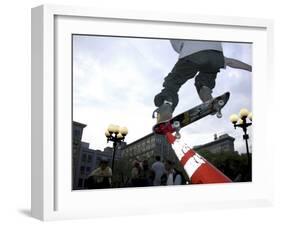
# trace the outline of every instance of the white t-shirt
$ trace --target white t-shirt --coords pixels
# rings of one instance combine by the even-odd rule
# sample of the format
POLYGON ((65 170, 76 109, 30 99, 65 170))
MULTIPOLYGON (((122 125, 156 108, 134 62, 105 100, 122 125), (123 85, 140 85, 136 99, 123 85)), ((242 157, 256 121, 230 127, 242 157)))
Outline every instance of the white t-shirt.
POLYGON ((155 175, 154 182, 153 180, 153 185, 157 186, 161 184, 161 177, 165 172, 165 167, 163 163, 159 161, 158 161, 152 164, 152 170, 154 171, 155 175))
POLYGON ((174 50, 179 53, 179 58, 183 58, 184 57, 203 50, 212 50, 223 51, 221 42, 213 41, 204 41, 186 40, 170 40, 171 43, 174 50))

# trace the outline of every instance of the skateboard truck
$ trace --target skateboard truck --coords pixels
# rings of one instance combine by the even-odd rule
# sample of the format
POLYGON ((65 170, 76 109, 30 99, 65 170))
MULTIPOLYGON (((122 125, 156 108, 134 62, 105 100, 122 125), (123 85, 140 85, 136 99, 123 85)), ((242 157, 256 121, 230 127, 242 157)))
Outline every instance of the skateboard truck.
POLYGON ((225 103, 223 100, 219 100, 217 103, 217 105, 215 105, 215 108, 217 112, 216 114, 217 118, 221 118, 222 116, 221 110, 225 103))
POLYGON ((181 137, 180 132, 179 134, 180 128, 180 122, 178 121, 174 121, 172 125, 172 126, 174 129, 176 133, 175 134, 176 139, 180 139, 181 137))

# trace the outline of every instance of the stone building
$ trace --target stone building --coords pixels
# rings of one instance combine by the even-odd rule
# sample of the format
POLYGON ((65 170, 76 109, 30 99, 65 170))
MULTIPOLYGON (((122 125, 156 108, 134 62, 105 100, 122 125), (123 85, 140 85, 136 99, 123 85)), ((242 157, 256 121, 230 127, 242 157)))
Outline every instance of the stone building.
POLYGON ((164 136, 151 133, 125 146, 122 151, 122 157, 128 159, 131 163, 135 160, 139 160, 141 161, 146 159, 147 160, 154 161, 154 157, 158 155, 159 156, 160 156, 162 161, 168 159, 176 161, 176 157, 173 150, 172 150, 171 146, 166 140, 164 136))
POLYGON ((78 181, 79 175, 77 175, 78 169, 78 165, 80 160, 81 150, 81 141, 83 133, 83 129, 87 126, 86 125, 78 122, 73 121, 72 126, 72 185, 73 189, 75 188, 78 181))
POLYGON ((214 140, 210 142, 206 143, 202 145, 198 145, 193 147, 194 150, 197 151, 201 152, 202 151, 207 151, 212 153, 229 152, 234 152, 234 142, 235 138, 232 137, 227 134, 224 134, 218 137, 215 133, 214 138, 214 140))
POLYGON ((74 183, 73 189, 80 189, 84 188, 85 182, 86 179, 91 172, 95 167, 96 155, 96 151, 89 148, 89 143, 83 142, 81 142, 80 150, 80 154, 79 158, 77 162, 76 173, 75 171, 76 177, 74 183))

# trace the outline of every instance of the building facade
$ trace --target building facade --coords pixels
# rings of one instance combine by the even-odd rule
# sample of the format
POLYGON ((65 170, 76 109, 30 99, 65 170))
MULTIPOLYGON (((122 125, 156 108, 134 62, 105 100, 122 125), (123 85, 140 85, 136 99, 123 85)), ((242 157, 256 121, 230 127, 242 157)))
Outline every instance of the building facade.
POLYGON ((206 143, 202 145, 198 145, 193 147, 194 150, 199 152, 206 151, 213 153, 228 152, 235 152, 234 145, 235 138, 232 137, 227 134, 224 134, 218 137, 215 133, 214 137, 214 140, 210 142, 206 143))
POLYGON ((152 133, 149 134, 123 147, 122 153, 122 157, 128 159, 131 163, 135 160, 143 161, 144 160, 149 160, 154 161, 154 157, 156 156, 160 156, 162 161, 163 161, 167 159, 175 161, 176 160, 176 156, 173 151, 171 145, 167 142, 165 137, 163 135, 159 135, 152 133))
POLYGON ((87 126, 86 125, 78 122, 73 121, 72 126, 72 187, 74 190, 76 186, 79 179, 79 175, 76 173, 78 172, 81 153, 81 142, 83 133, 83 129, 87 126))
POLYGON ((77 190, 78 189, 83 189, 85 185, 85 182, 88 176, 95 167, 96 155, 96 151, 89 148, 89 143, 83 142, 81 142, 81 147, 80 154, 75 174, 76 174, 76 179, 75 177, 74 185, 73 189, 77 190))

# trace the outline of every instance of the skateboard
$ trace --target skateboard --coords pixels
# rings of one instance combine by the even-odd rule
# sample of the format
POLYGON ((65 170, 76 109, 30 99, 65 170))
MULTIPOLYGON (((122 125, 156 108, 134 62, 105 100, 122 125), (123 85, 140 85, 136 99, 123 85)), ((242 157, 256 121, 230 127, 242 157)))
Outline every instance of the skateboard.
POLYGON ((158 123, 157 124, 153 126, 153 132, 164 135, 168 133, 171 133, 176 132, 175 136, 177 137, 175 138, 180 138, 179 130, 184 127, 211 114, 216 114, 217 117, 221 119, 222 115, 221 111, 228 101, 230 96, 230 95, 229 91, 225 93, 216 97, 209 101, 205 102, 190 109, 176 116, 169 120, 158 123))

